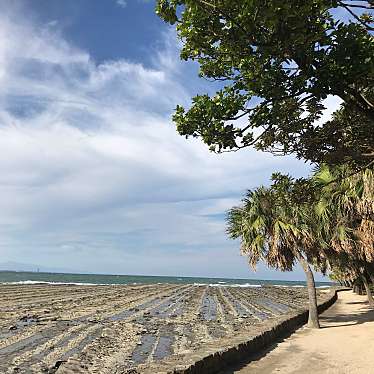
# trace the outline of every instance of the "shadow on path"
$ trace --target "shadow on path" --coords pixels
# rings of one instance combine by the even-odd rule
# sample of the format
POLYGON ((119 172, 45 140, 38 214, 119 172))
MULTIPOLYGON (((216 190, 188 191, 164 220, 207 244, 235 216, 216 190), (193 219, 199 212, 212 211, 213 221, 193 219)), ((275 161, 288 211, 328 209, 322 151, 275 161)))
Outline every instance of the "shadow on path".
POLYGON ((250 356, 246 359, 240 362, 236 365, 229 368, 226 368, 222 371, 218 373, 220 374, 233 374, 243 368, 251 362, 259 361, 261 359, 267 356, 267 354, 276 349, 279 344, 279 343, 284 342, 285 339, 291 336, 293 332, 292 331, 289 335, 285 336, 281 339, 280 339, 275 343, 266 349, 262 350, 262 351, 257 353, 250 356))
MULTIPOLYGON (((325 329, 354 326, 374 321, 374 309, 370 307, 367 301, 349 301, 345 300, 343 304, 351 305, 352 311, 346 312, 341 311, 340 308, 339 301, 320 316, 321 329, 325 329)), ((269 347, 259 352, 247 357, 236 365, 229 368, 226 368, 219 373, 222 374, 231 374, 236 373, 247 366, 248 364, 257 362, 264 358, 275 349, 277 348, 279 344, 283 342, 293 334, 297 330, 294 330, 285 335, 269 347)), ((299 334, 308 334, 309 329, 300 330, 299 334)), ((297 348, 293 345, 292 349, 294 354, 294 352, 297 348)))
MULTIPOLYGON (((332 315, 327 314, 320 317, 320 323, 325 326, 320 327, 326 329, 330 328, 334 328, 348 326, 352 326, 369 322, 374 320, 374 309, 370 309, 367 307, 360 311, 354 313, 350 313, 346 315, 342 314, 332 315)), ((357 302, 357 304, 368 305, 366 302, 357 302)))
POLYGON ((352 305, 360 305, 358 304, 364 305, 366 304, 367 306, 368 302, 366 301, 356 301, 354 302, 348 302, 345 304, 352 305))

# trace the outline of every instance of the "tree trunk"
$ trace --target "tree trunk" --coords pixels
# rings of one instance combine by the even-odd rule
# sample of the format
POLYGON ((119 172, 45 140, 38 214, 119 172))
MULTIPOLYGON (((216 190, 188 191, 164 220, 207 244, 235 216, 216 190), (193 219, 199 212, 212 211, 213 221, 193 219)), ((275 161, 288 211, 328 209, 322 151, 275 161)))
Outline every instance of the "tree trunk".
POLYGON ((370 306, 374 306, 374 301, 370 288, 369 284, 365 275, 362 275, 362 278, 365 289, 367 296, 368 301, 370 306))
POLYGON ((320 328, 318 313, 317 304, 317 300, 316 291, 313 273, 308 263, 302 255, 298 255, 298 258, 302 267, 303 267, 306 277, 308 293, 309 301, 309 308, 308 327, 313 328, 320 328))
POLYGON ((372 274, 370 274, 370 277, 372 285, 374 285, 374 275, 372 274))
POLYGON ((359 295, 365 295, 364 288, 363 284, 360 284, 359 291, 359 295))
POLYGON ((354 283, 353 286, 353 292, 357 294, 358 292, 358 287, 356 283, 354 283))

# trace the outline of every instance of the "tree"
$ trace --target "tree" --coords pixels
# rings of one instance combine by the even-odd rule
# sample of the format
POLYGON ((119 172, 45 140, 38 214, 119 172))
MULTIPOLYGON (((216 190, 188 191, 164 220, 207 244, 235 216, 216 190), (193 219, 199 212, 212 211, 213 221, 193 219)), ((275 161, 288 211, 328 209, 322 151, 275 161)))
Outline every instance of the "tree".
POLYGON ((304 158, 317 163, 325 163, 330 164, 342 163, 359 164, 360 167, 368 165, 374 157, 374 140, 373 121, 363 115, 353 107, 347 104, 343 104, 341 108, 334 113, 332 119, 324 123, 323 126, 315 127, 310 131, 305 131, 303 135, 303 141, 305 149, 304 158))
POLYGON ((257 263, 262 260, 269 266, 284 271, 291 271, 296 261, 299 261, 306 275, 309 300, 309 312, 308 327, 319 328, 316 291, 313 273, 308 263, 318 258, 319 254, 315 249, 314 240, 309 226, 310 219, 308 215, 311 210, 303 198, 306 185, 303 180, 294 181, 291 177, 278 174, 273 174, 273 185, 269 188, 261 187, 247 193, 242 206, 232 208, 228 213, 228 232, 232 239, 240 238, 241 244, 241 252, 248 257, 250 265, 255 268, 257 263))
POLYGON ((354 287, 354 291, 362 289, 361 285, 363 285, 365 289, 369 305, 374 307, 374 299, 370 287, 370 280, 373 275, 373 263, 367 263, 353 256, 341 252, 339 253, 330 254, 328 261, 330 269, 330 278, 344 284, 349 283, 347 284, 354 287))
POLYGON ((314 184, 319 192, 318 202, 315 207, 316 217, 320 222, 316 227, 316 234, 327 259, 332 271, 354 282, 364 284, 369 304, 374 307, 374 302, 369 285, 370 280, 374 280, 374 170, 370 168, 354 171, 345 165, 337 167, 330 167, 322 164, 316 171, 313 177, 314 184))
POLYGON ((325 247, 330 246, 336 252, 344 252, 356 259, 365 263, 369 263, 374 262, 374 171, 372 167, 367 168, 355 171, 345 165, 333 167, 324 164, 317 168, 313 178, 314 185, 319 194, 315 209, 318 219, 321 221, 319 226, 321 230, 319 233, 320 241, 325 242, 325 247))
POLYGON ((277 154, 295 153, 298 157, 319 162, 339 163, 348 162, 364 165, 374 159, 373 125, 374 121, 374 94, 373 90, 374 74, 373 1, 329 0, 157 0, 156 13, 168 23, 177 24, 176 29, 183 44, 181 59, 198 61, 200 68, 200 76, 219 83, 220 89, 213 95, 204 94, 195 96, 189 109, 177 106, 173 119, 181 135, 199 137, 213 150, 218 152, 235 150, 250 146, 277 154), (323 121, 321 117, 324 107, 323 102, 330 94, 342 99, 343 105, 332 121, 323 121), (336 15, 346 13, 353 21, 346 22, 336 15))

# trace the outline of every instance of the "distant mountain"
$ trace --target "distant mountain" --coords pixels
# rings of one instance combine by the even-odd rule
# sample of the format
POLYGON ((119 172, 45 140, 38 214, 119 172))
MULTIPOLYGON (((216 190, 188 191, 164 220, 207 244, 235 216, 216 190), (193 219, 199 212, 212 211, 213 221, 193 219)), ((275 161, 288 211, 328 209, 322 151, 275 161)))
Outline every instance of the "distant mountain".
POLYGON ((57 268, 32 264, 27 264, 10 261, 7 262, 1 263, 0 264, 0 271, 15 271, 36 272, 38 271, 43 272, 50 272, 57 273, 55 272, 64 273, 76 273, 76 271, 74 271, 64 268, 57 268))

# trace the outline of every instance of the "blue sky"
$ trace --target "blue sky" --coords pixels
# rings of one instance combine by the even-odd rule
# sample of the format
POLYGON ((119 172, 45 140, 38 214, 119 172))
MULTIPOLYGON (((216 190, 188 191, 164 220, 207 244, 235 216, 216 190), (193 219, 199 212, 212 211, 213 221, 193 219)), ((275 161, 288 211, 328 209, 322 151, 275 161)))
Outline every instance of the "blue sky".
POLYGON ((154 15, 154 2, 145 0, 134 0, 122 1, 110 0, 106 1, 96 0, 67 0, 63 1, 57 0, 33 0, 33 11, 36 19, 43 23, 57 21, 63 29, 64 37, 78 47, 89 51, 91 56, 99 63, 109 60, 124 58, 150 66, 152 61, 152 49, 156 49, 166 28, 164 22, 154 15))
MULTIPOLYGON (((0 5, 0 145, 3 156, 0 161, 0 246, 1 262, 15 261, 74 271, 105 273, 287 279, 303 279, 303 273, 298 267, 294 273, 278 273, 261 266, 254 274, 240 255, 238 242, 228 240, 225 234, 225 211, 239 202, 246 189, 266 183, 273 171, 289 172, 296 176, 306 175, 309 167, 291 157, 280 158, 250 150, 216 156, 197 140, 187 140, 177 135, 169 117, 177 103, 188 104, 190 97, 199 92, 209 92, 212 88, 206 81, 197 79, 195 65, 178 61, 178 44, 174 32, 154 15, 153 2, 144 0, 59 0, 3 1, 0 5)), ((338 102, 331 97, 327 103, 330 113, 338 102)))

